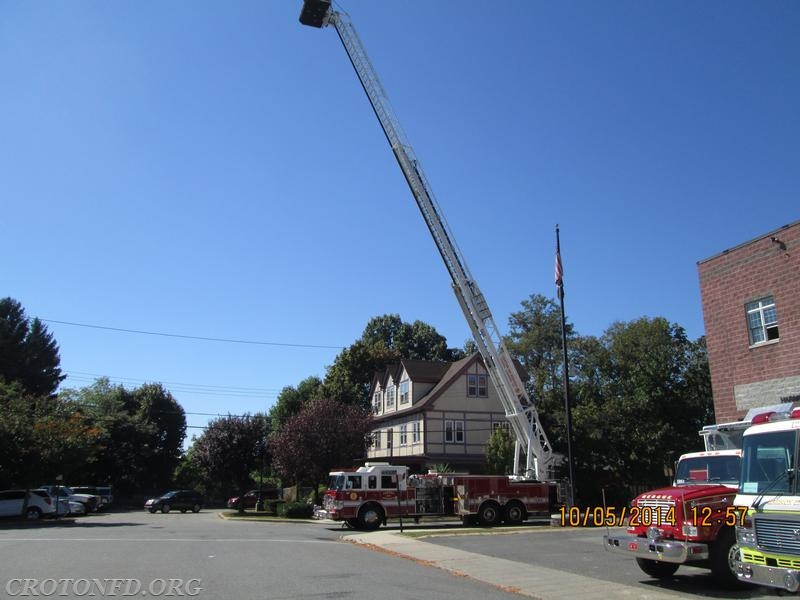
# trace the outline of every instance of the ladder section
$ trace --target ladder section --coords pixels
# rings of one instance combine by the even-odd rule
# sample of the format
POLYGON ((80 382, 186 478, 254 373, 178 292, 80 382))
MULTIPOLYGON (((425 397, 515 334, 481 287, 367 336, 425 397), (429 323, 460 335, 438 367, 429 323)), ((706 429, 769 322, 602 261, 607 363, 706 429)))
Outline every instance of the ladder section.
POLYGON ((454 291, 502 404, 515 435, 517 448, 513 467, 515 475, 543 479, 551 477, 549 471, 553 461, 552 449, 541 425, 534 405, 530 400, 492 316, 487 302, 470 273, 431 190, 420 164, 405 137, 387 96, 355 29, 346 14, 332 11, 327 16, 327 23, 334 26, 383 130, 452 280, 454 291), (525 453, 524 473, 520 467, 520 449, 525 453))

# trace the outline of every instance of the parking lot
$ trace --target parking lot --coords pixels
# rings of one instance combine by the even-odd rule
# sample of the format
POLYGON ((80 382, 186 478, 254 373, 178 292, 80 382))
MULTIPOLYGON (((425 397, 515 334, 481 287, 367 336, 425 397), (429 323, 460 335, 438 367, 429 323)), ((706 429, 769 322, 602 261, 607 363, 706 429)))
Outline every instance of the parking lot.
MULTIPOLYGON (((11 580, 53 580, 57 597, 84 597, 86 582, 117 579, 116 596, 140 587, 136 595, 168 595, 169 587, 203 598, 261 598, 336 597, 373 598, 376 590, 405 597, 435 598, 458 594, 460 598, 508 598, 523 595, 545 598, 559 598, 596 589, 614 590, 631 598, 699 597, 708 598, 767 598, 776 594, 760 587, 727 593, 716 588, 705 570, 682 566, 675 578, 665 582, 653 581, 640 572, 632 560, 604 552, 601 540, 604 529, 554 529, 544 525, 493 529, 466 529, 455 523, 404 523, 405 536, 400 535, 398 523, 363 535, 331 522, 258 522, 221 519, 216 511, 204 510, 196 514, 175 512, 167 514, 138 511, 93 514, 60 522, 0 522, 1 597, 19 596, 23 583, 11 580)), ((110 595, 108 589, 94 588, 95 596, 110 595)))

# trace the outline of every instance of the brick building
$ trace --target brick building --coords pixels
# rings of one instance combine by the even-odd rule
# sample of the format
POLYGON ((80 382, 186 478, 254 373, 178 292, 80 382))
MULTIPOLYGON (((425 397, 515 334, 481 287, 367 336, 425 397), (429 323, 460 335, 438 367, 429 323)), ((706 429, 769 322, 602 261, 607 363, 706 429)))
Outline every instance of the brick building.
POLYGON ((741 418, 749 408, 800 400, 800 220, 699 262, 698 266, 716 420, 723 423, 741 418))

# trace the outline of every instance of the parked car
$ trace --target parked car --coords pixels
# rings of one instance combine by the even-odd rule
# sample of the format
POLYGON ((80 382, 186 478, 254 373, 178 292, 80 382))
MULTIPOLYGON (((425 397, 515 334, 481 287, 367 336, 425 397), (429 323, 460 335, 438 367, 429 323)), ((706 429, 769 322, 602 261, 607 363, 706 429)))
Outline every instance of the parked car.
POLYGON ((261 490, 251 490, 240 496, 236 496, 232 497, 227 500, 227 507, 233 509, 253 509, 258 501, 259 497, 263 500, 271 500, 280 499, 281 494, 281 490, 277 488, 266 488, 261 490))
POLYGON ((38 488, 44 490, 52 497, 54 501, 59 503, 63 502, 76 501, 82 503, 85 507, 85 512, 97 512, 100 501, 98 495, 76 493, 72 488, 60 485, 43 485, 38 488))
POLYGON ((9 517, 18 516, 23 516, 31 520, 35 520, 45 517, 53 516, 55 513, 54 503, 48 494, 42 490, 32 490, 28 492, 28 502, 23 515, 23 509, 25 497, 25 490, 5 490, 0 492, 0 516, 9 517))
POLYGON ((93 495, 98 497, 98 510, 107 509, 113 500, 112 489, 110 486, 98 486, 82 485, 80 486, 73 486, 72 491, 76 494, 84 494, 93 495))
POLYGON ((144 508, 150 512, 154 513, 159 510, 163 513, 167 513, 173 509, 177 509, 184 513, 189 510, 196 513, 201 510, 203 503, 203 498, 201 494, 192 490, 178 490, 168 492, 157 498, 148 499, 145 504, 144 508))
MULTIPOLYGON (((84 504, 77 501, 61 500, 58 502, 53 501, 51 497, 51 501, 56 511, 57 516, 62 517, 62 516, 79 515, 86 514, 86 508, 84 504)), ((46 490, 33 490, 34 492, 47 495, 47 497, 50 497, 46 490)))

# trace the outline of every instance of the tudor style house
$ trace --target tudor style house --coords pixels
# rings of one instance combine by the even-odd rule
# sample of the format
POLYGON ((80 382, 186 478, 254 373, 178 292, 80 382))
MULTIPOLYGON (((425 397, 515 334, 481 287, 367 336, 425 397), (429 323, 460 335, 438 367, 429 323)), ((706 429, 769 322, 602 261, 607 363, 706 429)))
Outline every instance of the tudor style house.
POLYGON ((479 354, 475 354, 453 363, 404 359, 374 377, 370 392, 374 417, 373 444, 367 454, 369 460, 405 464, 420 473, 436 464, 447 464, 458 472, 482 473, 486 466, 485 445, 493 429, 498 427, 509 428, 501 402, 493 386, 479 354))

